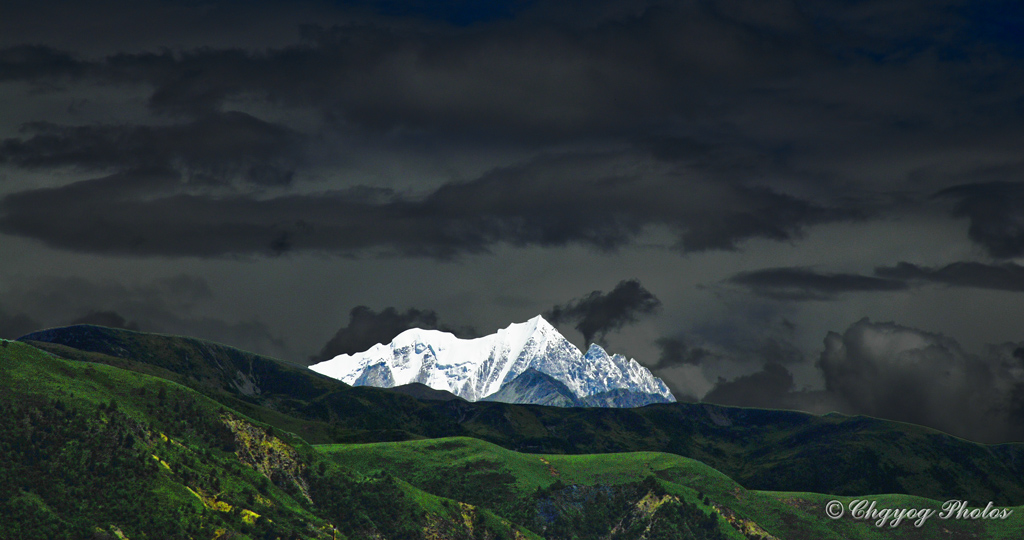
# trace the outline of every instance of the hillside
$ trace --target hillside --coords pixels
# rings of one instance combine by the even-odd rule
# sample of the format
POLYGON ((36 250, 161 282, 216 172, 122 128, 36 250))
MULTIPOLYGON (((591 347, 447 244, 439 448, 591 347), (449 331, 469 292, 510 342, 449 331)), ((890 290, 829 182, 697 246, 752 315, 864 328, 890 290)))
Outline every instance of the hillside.
MULTIPOLYGON (((551 540, 569 538, 564 525, 575 520, 595 525, 592 531, 573 531, 579 540, 607 538, 606 531, 635 518, 639 507, 676 500, 697 524, 703 514, 713 517, 726 538, 832 539, 953 538, 1015 539, 1019 537, 1019 518, 1003 521, 930 519, 920 529, 906 523, 895 529, 847 519, 833 520, 824 517, 825 503, 837 497, 804 492, 776 492, 747 490, 720 472, 697 461, 670 454, 651 452, 593 455, 542 455, 517 453, 473 438, 449 438, 440 440, 352 445, 329 445, 317 446, 327 457, 363 473, 386 471, 430 492, 487 507, 551 540), (593 506, 603 507, 601 512, 588 511, 593 506), (589 504, 572 504, 587 499, 589 504)), ((870 496, 880 507, 941 509, 941 501, 903 495, 870 496)), ((838 497, 845 505, 857 497, 838 497)), ((1024 507, 1015 507, 1017 516, 1024 512, 1024 507)), ((689 538, 684 531, 674 538, 689 538)))
POLYGON ((390 475, 363 476, 327 459, 294 435, 254 421, 187 388, 162 379, 109 366, 60 359, 25 344, 2 341, 0 351, 0 463, 0 539, 85 539, 288 538, 315 539, 538 538, 488 511, 430 495, 390 475))
MULTIPOLYGON (((252 420, 192 390, 166 380, 105 365, 60 359, 25 344, 4 341, 0 351, 0 458, 5 464, 0 473, 0 537, 7 539, 164 539, 351 538, 401 539, 758 540, 766 538, 829 539, 931 538, 939 525, 953 538, 1014 538, 1018 531, 1011 521, 953 521, 928 524, 934 528, 884 530, 848 520, 831 521, 820 516, 827 495, 750 491, 703 463, 671 454, 648 452, 595 455, 540 455, 519 453, 468 437, 388 443, 310 446, 292 434, 252 420)), ((892 506, 937 507, 938 502, 904 496, 878 497, 892 506)))
POLYGON ((83 359, 165 377, 200 391, 250 417, 293 432, 314 443, 350 443, 395 441, 454 436, 471 436, 512 450, 553 454, 582 454, 645 451, 666 452, 702 461, 752 490, 800 491, 851 496, 866 493, 900 493, 940 500, 959 498, 1010 505, 1024 502, 1024 444, 982 445, 923 427, 865 417, 851 417, 835 414, 816 416, 798 412, 734 408, 690 403, 657 404, 635 409, 560 408, 480 402, 421 400, 375 388, 349 386, 286 363, 199 340, 79 325, 26 336, 24 340, 66 358, 83 359))

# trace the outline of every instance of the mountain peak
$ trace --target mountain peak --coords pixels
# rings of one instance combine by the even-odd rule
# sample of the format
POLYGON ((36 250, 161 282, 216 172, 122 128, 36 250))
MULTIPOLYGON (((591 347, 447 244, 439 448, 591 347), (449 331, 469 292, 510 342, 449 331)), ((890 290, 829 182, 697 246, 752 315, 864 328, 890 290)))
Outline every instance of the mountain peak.
POLYGON ((527 323, 533 326, 534 330, 547 331, 553 331, 557 332, 556 328, 549 322, 540 314, 538 314, 532 318, 527 321, 527 323))
POLYGON ((537 315, 521 323, 512 323, 507 327, 498 331, 499 333, 503 331, 507 333, 523 336, 530 336, 536 334, 548 335, 555 334, 560 335, 557 329, 552 325, 541 315, 537 315))
POLYGON ((389 344, 379 344, 362 353, 340 355, 330 360, 313 365, 310 369, 353 385, 396 386, 412 383, 421 383, 438 390, 444 390, 471 401, 476 401, 496 393, 528 370, 535 370, 563 384, 578 398, 615 390, 657 395, 667 400, 675 401, 666 385, 646 369, 635 362, 627 362, 621 355, 609 356, 604 349, 594 343, 585 356, 540 314, 522 323, 513 323, 488 336, 472 339, 460 339, 452 334, 436 330, 411 329, 401 333, 389 344))
MULTIPOLYGON (((394 338, 392 342, 420 342, 433 340, 439 338, 444 339, 449 336, 455 338, 454 334, 440 330, 432 329, 410 328, 400 333, 394 338)), ((385 344, 377 344, 380 345, 387 345, 385 344)))

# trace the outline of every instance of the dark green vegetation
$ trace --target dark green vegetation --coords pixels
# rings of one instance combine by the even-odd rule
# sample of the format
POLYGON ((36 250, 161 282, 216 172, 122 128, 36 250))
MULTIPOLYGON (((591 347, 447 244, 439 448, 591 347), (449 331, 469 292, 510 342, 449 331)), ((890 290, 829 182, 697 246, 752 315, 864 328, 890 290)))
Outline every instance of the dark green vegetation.
POLYGON ((464 400, 460 397, 447 391, 434 389, 422 383, 408 383, 410 384, 401 385, 385 389, 388 391, 405 395, 422 400, 432 400, 441 401, 464 400))
POLYGON ((748 538, 1017 538, 1022 508, 1008 521, 935 521, 930 528, 879 529, 868 523, 824 518, 824 506, 831 498, 846 501, 872 493, 891 493, 873 498, 894 507, 933 508, 950 498, 1007 506, 1024 501, 1023 445, 982 446, 916 426, 865 418, 681 404, 654 405, 638 409, 571 409, 417 398, 394 391, 351 387, 290 364, 198 340, 79 325, 32 335, 22 343, 4 342, 0 354, 0 514, 0 538, 334 538, 425 539, 526 538, 627 540, 748 538))
MULTIPOLYGON (((833 498, 847 503, 858 497, 838 497, 820 494, 747 490, 725 475, 700 462, 668 453, 646 452, 594 455, 542 455, 517 453, 470 437, 445 439, 354 445, 323 445, 316 448, 335 461, 362 472, 400 476, 419 488, 488 508, 551 539, 607 539, 609 529, 623 535, 609 538, 636 538, 627 531, 651 526, 649 535, 683 522, 665 538, 767 538, 821 540, 828 539, 951 538, 1010 539, 1019 538, 1021 506, 1008 521, 930 520, 920 530, 906 523, 895 529, 849 519, 831 520, 824 518, 824 506, 833 498), (668 514, 685 516, 678 520, 665 519, 668 514), (650 523, 639 516, 652 516, 650 523)), ((881 507, 942 509, 939 501, 903 495, 870 496, 881 507)))
MULTIPOLYGON (((604 539, 657 538, 670 533, 666 538, 709 539, 742 538, 697 490, 669 484, 655 477, 660 462, 671 455, 650 453, 574 456, 521 454, 473 438, 448 438, 432 440, 354 445, 324 445, 316 448, 336 462, 369 474, 386 473, 401 477, 427 491, 488 508, 550 539, 604 539)), ((670 456, 732 488, 737 486, 721 474, 698 462, 670 456)))
POLYGON ((471 436, 514 450, 534 453, 575 454, 651 451, 667 452, 699 460, 728 475, 747 489, 810 492, 843 495, 878 493, 910 494, 937 500, 959 498, 1008 505, 1024 503, 1024 444, 984 445, 962 440, 928 428, 871 418, 836 415, 817 416, 796 412, 732 408, 690 403, 660 404, 634 409, 560 408, 485 402, 421 400, 368 386, 353 388, 300 367, 200 340, 78 325, 25 336, 30 343, 64 357, 99 362, 164 377, 193 388, 253 418, 298 434, 310 443, 395 441, 452 436, 471 436))
POLYGON ((251 420, 191 390, 165 380, 107 366, 59 359, 25 344, 4 342, 0 351, 0 503, 0 539, 15 540, 99 538, 166 539, 204 538, 374 538, 536 538, 488 511, 448 501, 422 491, 390 475, 363 476, 324 458, 296 436, 251 420))

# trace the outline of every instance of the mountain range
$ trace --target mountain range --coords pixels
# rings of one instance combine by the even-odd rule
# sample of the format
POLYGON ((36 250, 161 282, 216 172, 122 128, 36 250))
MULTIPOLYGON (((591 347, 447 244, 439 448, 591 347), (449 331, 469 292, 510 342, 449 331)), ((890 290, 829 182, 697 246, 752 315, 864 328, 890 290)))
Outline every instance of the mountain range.
POLYGON ((584 354, 547 321, 539 315, 523 323, 514 323, 490 335, 473 339, 461 339, 450 333, 437 330, 409 329, 399 334, 388 344, 378 344, 361 353, 339 355, 332 359, 310 366, 312 370, 355 386, 373 386, 386 388, 414 383, 449 392, 468 401, 481 400, 558 406, 635 407, 655 403, 675 402, 675 398, 663 381, 637 362, 618 354, 610 355, 599 345, 593 343, 584 354))

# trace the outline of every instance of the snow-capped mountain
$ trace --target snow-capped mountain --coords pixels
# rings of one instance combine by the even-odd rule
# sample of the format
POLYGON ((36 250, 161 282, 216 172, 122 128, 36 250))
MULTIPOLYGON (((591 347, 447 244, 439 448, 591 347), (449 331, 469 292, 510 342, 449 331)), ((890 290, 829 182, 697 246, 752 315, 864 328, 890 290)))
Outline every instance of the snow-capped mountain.
POLYGON ((620 355, 608 355, 604 349, 595 344, 584 354, 564 337, 540 315, 522 323, 515 323, 490 335, 473 339, 460 339, 450 333, 434 330, 411 329, 401 333, 389 344, 378 344, 366 351, 352 355, 342 354, 330 360, 313 365, 310 369, 350 384, 389 387, 417 382, 439 390, 444 390, 471 401, 476 401, 493 394, 531 368, 561 382, 578 398, 614 391, 656 395, 668 401, 675 401, 664 382, 634 360, 620 355))

